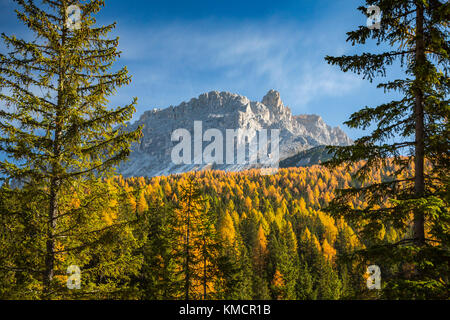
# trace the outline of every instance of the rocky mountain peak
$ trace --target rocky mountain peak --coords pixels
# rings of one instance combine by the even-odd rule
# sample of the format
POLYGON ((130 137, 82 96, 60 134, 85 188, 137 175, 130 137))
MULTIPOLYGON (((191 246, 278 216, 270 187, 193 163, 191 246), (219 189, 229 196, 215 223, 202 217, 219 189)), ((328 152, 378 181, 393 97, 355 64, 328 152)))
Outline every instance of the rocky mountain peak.
MULTIPOLYGON (((137 122, 129 126, 131 130, 143 124, 143 137, 139 143, 133 145, 133 149, 128 161, 119 167, 119 172, 125 176, 150 176, 167 175, 208 168, 209 163, 186 165, 175 165, 171 158, 172 151, 177 143, 171 140, 172 133, 181 128, 194 135, 194 123, 201 123, 203 133, 210 129, 218 129, 224 137, 226 130, 246 129, 244 130, 280 129, 279 138, 280 160, 290 157, 302 151, 323 145, 346 145, 353 143, 341 129, 328 126, 319 115, 305 115, 293 116, 289 108, 283 105, 279 92, 271 89, 264 97, 261 102, 250 101, 247 97, 229 92, 210 91, 177 106, 173 106, 163 109, 156 109, 145 112, 137 122)), ((249 169, 251 165, 237 165, 217 164, 213 169, 229 171, 237 171, 249 169)), ((207 147, 209 143, 204 143, 203 150, 207 147)))
POLYGON ((263 104, 269 107, 276 109, 280 109, 284 107, 284 105, 281 99, 280 94, 279 92, 274 90, 270 90, 264 97, 262 101, 263 104))

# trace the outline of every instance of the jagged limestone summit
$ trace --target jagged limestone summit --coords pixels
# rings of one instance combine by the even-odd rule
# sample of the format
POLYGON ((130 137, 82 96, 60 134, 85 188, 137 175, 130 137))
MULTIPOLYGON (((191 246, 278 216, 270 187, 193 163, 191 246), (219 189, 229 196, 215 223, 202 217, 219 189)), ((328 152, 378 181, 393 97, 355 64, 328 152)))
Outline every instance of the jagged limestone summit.
MULTIPOLYGON (((277 91, 270 90, 260 102, 250 101, 247 97, 227 92, 212 91, 201 95, 175 107, 171 106, 165 109, 155 109, 145 112, 138 121, 128 126, 131 130, 143 124, 143 137, 139 144, 135 144, 128 161, 119 167, 119 172, 126 177, 135 176, 153 176, 166 175, 210 168, 212 164, 173 164, 171 157, 172 149, 178 143, 171 141, 172 132, 181 128, 188 129, 193 135, 194 121, 202 121, 203 132, 209 129, 218 129, 225 134, 226 129, 248 129, 252 130, 271 129, 280 129, 280 159, 282 160, 303 151, 322 145, 347 145, 353 142, 339 127, 333 128, 326 124, 319 115, 302 115, 294 116, 289 107, 284 105, 277 91)), ((249 169, 253 166, 249 164, 214 164, 213 168, 218 170, 237 171, 249 169)), ((209 143, 203 143, 204 149, 209 143)))

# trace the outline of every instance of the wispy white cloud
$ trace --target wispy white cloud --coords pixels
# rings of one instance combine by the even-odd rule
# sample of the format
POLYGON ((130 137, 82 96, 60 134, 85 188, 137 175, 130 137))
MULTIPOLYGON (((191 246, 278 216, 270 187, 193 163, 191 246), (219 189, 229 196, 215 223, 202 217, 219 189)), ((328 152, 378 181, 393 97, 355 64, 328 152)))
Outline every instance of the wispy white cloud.
POLYGON ((152 102, 159 105, 175 104, 208 90, 226 90, 246 95, 254 99, 261 99, 267 90, 272 88, 280 91, 285 102, 292 107, 294 112, 308 112, 308 103, 318 98, 338 96, 357 89, 361 81, 354 76, 345 74, 327 65, 323 58, 330 51, 341 50, 326 38, 319 36, 320 30, 303 30, 296 24, 273 20, 263 24, 242 22, 238 24, 217 26, 210 20, 186 23, 182 22, 165 25, 141 27, 137 30, 133 29, 121 29, 120 34, 123 57, 134 75, 134 85, 147 88, 149 92, 158 93, 152 102))

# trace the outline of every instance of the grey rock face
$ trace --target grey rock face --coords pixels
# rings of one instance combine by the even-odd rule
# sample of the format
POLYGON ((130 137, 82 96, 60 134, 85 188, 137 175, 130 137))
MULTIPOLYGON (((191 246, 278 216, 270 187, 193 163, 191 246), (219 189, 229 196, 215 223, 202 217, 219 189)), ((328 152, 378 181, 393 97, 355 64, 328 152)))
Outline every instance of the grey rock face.
MULTIPOLYGON (((163 110, 155 109, 144 113, 138 121, 128 127, 133 129, 140 125, 144 126, 143 133, 144 135, 139 144, 133 145, 133 151, 128 161, 120 166, 118 172, 127 177, 134 176, 151 176, 166 175, 211 168, 220 170, 235 171, 250 169, 252 165, 201 164, 177 165, 172 162, 171 155, 173 147, 179 142, 171 142, 171 136, 174 131, 181 128, 189 131, 193 137, 194 121, 202 121, 203 133, 209 129, 219 129, 225 138, 225 129, 249 129, 253 130, 268 129, 280 129, 280 161, 301 151, 306 150, 322 145, 347 145, 353 143, 340 128, 332 128, 325 123, 319 115, 305 115, 293 116, 290 109, 284 105, 277 91, 270 90, 261 102, 254 102, 243 96, 226 92, 219 92, 215 91, 203 94, 198 97, 182 103, 176 107, 171 106, 163 110)), ((204 142, 203 149, 210 143, 204 142)))

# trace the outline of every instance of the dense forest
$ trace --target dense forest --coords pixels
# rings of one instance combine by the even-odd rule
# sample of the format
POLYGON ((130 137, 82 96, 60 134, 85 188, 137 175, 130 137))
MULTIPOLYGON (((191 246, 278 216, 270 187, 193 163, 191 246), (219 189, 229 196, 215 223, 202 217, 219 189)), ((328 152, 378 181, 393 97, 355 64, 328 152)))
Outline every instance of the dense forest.
MULTIPOLYGON (((69 193, 71 200, 65 209, 68 215, 59 221, 57 233, 56 279, 53 297, 75 298, 206 299, 329 299, 376 298, 377 292, 366 289, 367 264, 349 260, 347 255, 367 245, 357 234, 357 226, 350 226, 342 219, 335 220, 322 210, 333 199, 336 189, 357 185, 343 167, 331 171, 321 165, 308 168, 296 168, 282 169, 277 175, 261 176, 258 170, 236 173, 213 171, 194 172, 166 177, 124 179, 120 176, 97 182, 100 191, 94 198, 92 190, 85 189, 83 194, 69 193), (81 290, 69 290, 66 286, 69 275, 65 272, 70 265, 78 265, 81 270, 81 290), (98 202, 98 210, 89 214, 89 227, 81 231, 80 226, 84 224, 81 204, 87 201, 98 202)), ((5 298, 38 298, 41 291, 40 272, 32 272, 44 267, 40 258, 45 249, 45 234, 38 231, 46 216, 23 214, 41 208, 15 201, 13 197, 3 197, 1 202, 2 208, 17 215, 2 216, 0 249, 2 265, 19 266, 1 274, 0 297, 5 298)), ((404 235, 392 226, 384 226, 378 235, 381 242, 395 242, 404 235)), ((391 175, 396 169, 393 164, 384 171, 373 172, 373 180, 377 181, 391 175)), ((350 204, 356 208, 366 206, 361 200, 350 204)))

